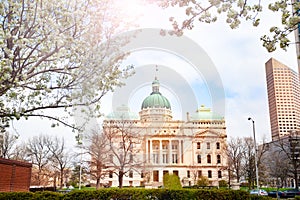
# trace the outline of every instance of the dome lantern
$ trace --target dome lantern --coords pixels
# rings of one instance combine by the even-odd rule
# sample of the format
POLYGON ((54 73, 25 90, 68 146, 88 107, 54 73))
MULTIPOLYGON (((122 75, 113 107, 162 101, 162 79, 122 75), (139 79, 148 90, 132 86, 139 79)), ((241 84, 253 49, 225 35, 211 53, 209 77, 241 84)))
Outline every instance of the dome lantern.
POLYGON ((159 85, 160 85, 158 80, 156 76, 155 79, 152 83, 152 93, 159 93, 159 85))
POLYGON ((159 87, 160 85, 159 81, 156 76, 154 80, 152 83, 152 91, 150 95, 151 96, 146 97, 143 102, 142 105, 141 109, 156 108, 162 108, 171 109, 170 103, 168 99, 162 95, 159 91, 159 87))

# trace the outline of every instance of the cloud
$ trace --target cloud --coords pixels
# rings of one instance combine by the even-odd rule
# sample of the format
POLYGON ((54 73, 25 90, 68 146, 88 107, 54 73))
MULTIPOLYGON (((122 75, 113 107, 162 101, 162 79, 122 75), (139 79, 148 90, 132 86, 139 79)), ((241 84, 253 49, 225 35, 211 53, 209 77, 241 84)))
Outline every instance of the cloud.
MULTIPOLYGON (((250 22, 242 23, 238 29, 231 30, 221 17, 218 22, 211 24, 197 24, 195 28, 191 31, 187 31, 185 35, 190 38, 203 48, 219 73, 226 96, 226 110, 225 115, 228 136, 251 136, 252 132, 252 128, 251 123, 246 119, 250 116, 255 120, 257 132, 258 141, 262 140, 264 134, 270 139, 270 127, 267 98, 267 93, 265 77, 265 63, 271 56, 295 70, 297 65, 295 46, 290 46, 288 51, 278 50, 273 53, 269 53, 262 47, 262 43, 259 38, 264 34, 268 33, 268 30, 272 24, 280 22, 280 17, 266 9, 261 15, 261 24, 256 28, 252 27, 250 22)), ((154 64, 160 64, 165 71, 169 66, 182 78, 195 94, 195 101, 189 108, 179 104, 189 100, 184 100, 184 87, 182 87, 182 82, 178 81, 174 76, 162 76, 158 73, 162 86, 162 93, 170 99, 177 117, 183 116, 186 111, 191 111, 196 110, 199 104, 212 104, 210 99, 211 95, 206 85, 205 77, 199 76, 187 62, 178 56, 163 51, 153 50, 146 50, 139 52, 135 52, 123 64, 134 64, 138 67, 142 67, 148 65, 150 67, 147 76, 136 74, 140 79, 137 86, 129 92, 129 96, 126 100, 136 111, 140 108, 142 101, 148 95, 151 90, 151 83, 155 75, 154 64)), ((143 16, 137 19, 142 28, 171 28, 168 17, 185 13, 174 9, 162 10, 152 5, 143 10, 143 16)), ((41 133, 51 133, 62 134, 69 138, 71 130, 67 128, 55 129, 48 128, 47 123, 29 120, 25 122, 21 121, 14 124, 18 130, 22 130, 21 136, 25 138, 31 135, 35 135, 41 133), (32 126, 34 123, 36 127, 32 126)), ((107 113, 111 112, 114 105, 112 101, 114 94, 110 92, 103 100, 103 113, 107 113)), ((187 53, 196 53, 191 49, 186 48, 187 53)), ((262 1, 264 8, 267 8, 267 2, 262 1)), ((295 37, 291 35, 291 41, 295 37)))

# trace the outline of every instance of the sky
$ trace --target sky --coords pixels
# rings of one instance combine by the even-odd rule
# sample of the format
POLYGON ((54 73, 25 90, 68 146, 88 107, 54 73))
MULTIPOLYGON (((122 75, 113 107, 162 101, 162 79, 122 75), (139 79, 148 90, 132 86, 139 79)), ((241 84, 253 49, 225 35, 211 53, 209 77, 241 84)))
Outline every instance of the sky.
MULTIPOLYGON (((276 23, 281 19, 270 12, 262 12, 261 17, 261 24, 256 28, 252 26, 250 22, 244 22, 235 30, 230 29, 221 17, 215 24, 197 24, 193 30, 185 32, 184 38, 191 43, 176 42, 168 46, 169 49, 156 48, 146 48, 134 51, 125 61, 122 65, 133 64, 137 73, 128 79, 125 86, 106 96, 103 100, 103 113, 107 114, 121 104, 127 104, 133 112, 139 113, 142 102, 151 92, 151 83, 156 75, 159 79, 162 94, 170 100, 174 119, 185 119, 186 112, 194 113, 202 105, 206 105, 225 117, 228 137, 247 137, 252 136, 252 123, 246 119, 250 116, 255 122, 257 142, 261 144, 263 140, 270 141, 271 137, 269 117, 265 71, 265 63, 272 57, 297 71, 296 49, 292 44, 287 51, 279 49, 275 52, 269 53, 264 48, 259 38, 268 32, 271 23, 276 23), (187 58, 190 52, 195 57, 199 57, 200 61, 194 62, 187 58), (214 72, 212 76, 204 69, 209 69, 214 72), (218 83, 217 87, 223 91, 215 90, 214 83, 218 83), (225 95, 223 100, 215 99, 219 96, 225 95), (173 53, 170 49, 178 49, 177 53, 173 53), (216 106, 219 102, 222 106, 221 110, 216 106), (188 44, 195 45, 190 50, 188 44)), ((130 13, 139 14, 138 23, 140 29, 151 30, 167 29, 171 27, 168 18, 176 13, 179 17, 185 10, 171 9, 167 11, 153 6, 144 6, 137 0, 131 0, 124 8, 130 13)), ((51 128, 47 120, 32 119, 27 121, 22 120, 13 122, 11 131, 19 136, 20 141, 25 140, 34 135, 43 134, 51 134, 65 137, 67 143, 70 147, 75 144, 75 134, 68 128, 63 127, 51 128)), ((153 36, 148 42, 159 36, 153 36)), ((270 1, 264 1, 265 5, 270 1)), ((293 34, 291 40, 295 39, 293 34)))

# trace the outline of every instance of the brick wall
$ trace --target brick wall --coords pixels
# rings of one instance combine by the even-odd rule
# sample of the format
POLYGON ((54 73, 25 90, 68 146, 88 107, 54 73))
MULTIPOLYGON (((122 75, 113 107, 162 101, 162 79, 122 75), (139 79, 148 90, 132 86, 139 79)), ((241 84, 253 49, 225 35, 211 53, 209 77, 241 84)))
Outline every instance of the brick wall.
POLYGON ((30 182, 31 176, 31 172, 32 164, 30 163, 23 162, 19 161, 11 160, 0 158, 0 192, 21 191, 29 191, 30 182))

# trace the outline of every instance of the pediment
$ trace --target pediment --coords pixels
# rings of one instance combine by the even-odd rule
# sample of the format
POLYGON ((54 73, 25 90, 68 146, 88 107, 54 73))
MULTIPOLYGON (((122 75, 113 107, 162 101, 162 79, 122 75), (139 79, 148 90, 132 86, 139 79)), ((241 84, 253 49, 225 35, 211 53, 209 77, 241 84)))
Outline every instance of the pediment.
POLYGON ((196 133, 195 133, 194 137, 198 138, 211 137, 217 138, 218 137, 225 137, 227 136, 223 133, 213 130, 203 130, 205 131, 200 131, 196 133))

